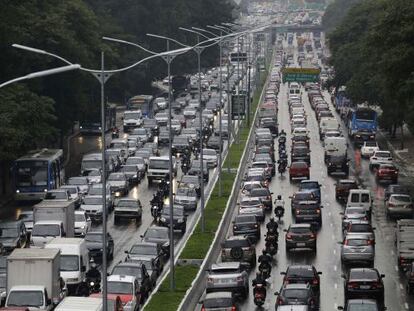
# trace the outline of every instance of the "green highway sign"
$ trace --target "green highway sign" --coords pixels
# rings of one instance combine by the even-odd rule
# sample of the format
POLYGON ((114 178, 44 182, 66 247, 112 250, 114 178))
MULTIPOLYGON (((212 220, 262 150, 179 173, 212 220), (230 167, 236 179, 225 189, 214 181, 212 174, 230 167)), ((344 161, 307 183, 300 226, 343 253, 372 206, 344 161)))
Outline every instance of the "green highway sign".
POLYGON ((285 68, 282 70, 283 78, 283 82, 318 82, 319 79, 320 69, 314 68, 285 68))
POLYGON ((240 119, 244 119, 245 115, 245 111, 246 109, 245 105, 246 101, 246 95, 232 95, 231 101, 232 105, 232 110, 231 112, 232 116, 232 120, 236 120, 240 118, 240 119))

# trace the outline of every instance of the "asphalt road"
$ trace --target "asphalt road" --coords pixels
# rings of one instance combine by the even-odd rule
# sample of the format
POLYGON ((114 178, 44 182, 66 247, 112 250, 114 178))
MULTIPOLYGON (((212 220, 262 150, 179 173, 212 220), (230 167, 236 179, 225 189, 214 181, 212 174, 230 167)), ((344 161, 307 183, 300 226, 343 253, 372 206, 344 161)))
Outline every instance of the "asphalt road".
MULTIPOLYGON (((279 290, 282 284, 282 278, 281 274, 290 264, 310 264, 315 266, 318 271, 322 271, 321 282, 320 310, 336 310, 337 306, 344 305, 344 283, 341 275, 346 272, 341 267, 340 250, 342 246, 337 243, 342 241, 341 220, 341 213, 345 207, 335 200, 335 182, 343 176, 328 176, 324 160, 324 153, 318 132, 318 125, 314 112, 311 108, 305 91, 302 87, 302 98, 308 118, 308 123, 307 127, 310 132, 311 160, 311 180, 318 180, 322 187, 322 210, 323 224, 317 235, 317 253, 306 251, 292 251, 286 255, 285 246, 285 235, 282 230, 287 228, 293 222, 290 210, 290 197, 298 188, 298 182, 290 182, 287 174, 274 176, 269 188, 274 193, 273 200, 279 193, 284 197, 286 214, 279 225, 279 251, 274 257, 273 266, 268 288, 266 301, 263 307, 264 310, 274 310, 276 298, 273 293, 279 290)), ((378 185, 373 174, 368 167, 368 160, 362 160, 357 168, 355 161, 355 150, 349 141, 348 155, 351 160, 350 178, 356 178, 362 188, 370 189, 375 198, 374 202, 372 222, 376 230, 376 245, 375 266, 381 273, 385 274, 384 284, 385 288, 385 306, 390 310, 414 310, 414 299, 406 294, 403 274, 398 271, 394 242, 394 229, 395 221, 387 220, 383 203, 384 185, 378 185)), ((279 132, 282 128, 288 133, 287 150, 290 150, 290 121, 287 101, 288 85, 282 83, 278 97, 279 107, 279 132)), ((252 286, 248 299, 240 303, 240 310, 260 310, 254 304, 252 286)), ((399 183, 413 187, 414 183, 414 178, 405 174, 401 163, 397 163, 400 167, 400 176, 399 183)), ((263 236, 256 246, 257 257, 264 248, 264 240, 263 236)), ((261 227, 262 235, 266 232, 265 225, 271 216, 270 212, 261 227)), ((256 270, 250 272, 250 285, 255 276, 256 270)), ((324 92, 325 99, 331 104, 328 92, 324 92)), ((342 123, 342 133, 348 133, 342 123)), ((230 227, 227 235, 232 236, 230 227)), ((236 208, 233 217, 238 213, 236 208)), ((330 110, 334 111, 333 105, 330 110)))

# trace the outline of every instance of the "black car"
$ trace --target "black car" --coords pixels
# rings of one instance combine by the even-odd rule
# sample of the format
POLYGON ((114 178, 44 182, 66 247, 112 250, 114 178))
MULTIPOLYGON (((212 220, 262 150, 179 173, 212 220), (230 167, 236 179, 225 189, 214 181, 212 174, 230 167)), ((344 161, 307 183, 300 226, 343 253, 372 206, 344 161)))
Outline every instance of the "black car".
MULTIPOLYGON (((174 204, 173 207, 173 226, 174 230, 180 230, 183 235, 186 231, 187 219, 187 215, 183 206, 181 206, 174 204)), ((170 218, 171 213, 170 212, 170 206, 165 206, 162 210, 161 216, 159 220, 159 225, 165 227, 170 227, 170 218)))
MULTIPOLYGON (((189 171, 188 172, 189 175, 192 175, 201 176, 201 161, 199 160, 194 160, 191 162, 191 166, 189 171)), ((208 182, 209 180, 209 176, 208 165, 207 161, 203 160, 203 174, 202 174, 204 182, 208 182)))
POLYGON ((373 268, 352 268, 347 275, 342 275, 345 280, 344 286, 345 300, 353 298, 370 298, 375 299, 382 305, 384 301, 384 286, 383 281, 384 275, 379 273, 377 269, 373 268))
POLYGON ((268 128, 271 132, 273 137, 277 137, 278 135, 278 126, 277 121, 273 118, 262 118, 260 121, 260 127, 264 128, 268 128))
POLYGON ((402 194, 409 195, 410 193, 408 187, 396 184, 391 184, 385 189, 384 194, 384 201, 387 201, 392 194, 402 194))
POLYGON ((24 223, 21 219, 17 221, 0 222, 0 245, 2 245, 4 251, 8 253, 12 251, 16 248, 25 248, 28 243, 28 234, 24 223))
POLYGON ((297 223, 305 223, 318 224, 320 227, 322 224, 322 216, 321 209, 322 207, 318 201, 301 201, 296 205, 295 209, 295 213, 294 215, 296 224, 297 223))
POLYGON ((310 224, 293 224, 288 227, 290 228, 284 230, 286 233, 285 238, 285 242, 286 252, 288 252, 292 249, 299 248, 309 248, 316 252, 317 250, 317 239, 316 234, 313 230, 310 224))
POLYGON ((256 188, 251 190, 249 196, 254 198, 258 198, 261 200, 267 211, 271 211, 273 209, 273 205, 272 196, 273 192, 272 192, 267 188, 256 188))
POLYGON ((214 149, 218 151, 220 150, 220 137, 218 136, 213 135, 208 139, 207 144, 207 146, 206 147, 210 149, 214 149))
POLYGON ((130 262, 144 265, 149 276, 151 284, 151 291, 154 287, 155 289, 157 279, 161 272, 161 271, 156 265, 156 259, 151 258, 149 257, 143 256, 141 257, 137 256, 132 259, 131 258, 127 258, 126 257, 125 262, 130 262))
POLYGON ((162 260, 164 253, 160 245, 156 243, 150 242, 140 242, 133 245, 130 249, 125 251, 127 255, 125 261, 130 261, 147 260, 151 260, 153 268, 157 273, 158 277, 160 275, 165 261, 162 260))
POLYGON ((144 118, 143 121, 142 127, 146 129, 148 133, 151 133, 149 140, 150 141, 152 141, 154 136, 157 136, 159 133, 159 128, 157 120, 155 119, 144 118))
POLYGON ((372 299, 350 299, 346 301, 345 306, 346 307, 340 306, 338 306, 338 310, 353 311, 362 311, 360 310, 367 311, 381 311, 380 307, 376 301, 372 299))
POLYGON ((309 148, 305 146, 293 146, 291 152, 291 162, 304 161, 310 165, 311 161, 310 152, 309 148))
POLYGON ((186 136, 175 136, 172 143, 172 152, 175 154, 179 153, 181 154, 190 152, 190 142, 188 137, 186 136))
POLYGON ((139 282, 140 289, 139 289, 141 296, 141 304, 148 298, 149 294, 152 289, 152 283, 150 277, 148 273, 145 265, 135 262, 119 262, 112 270, 111 275, 123 275, 132 276, 136 278, 139 282))
POLYGON ((259 241, 260 237, 260 224, 255 215, 237 215, 234 220, 233 223, 233 234, 236 235, 250 235, 255 236, 259 241))
POLYGON ((289 284, 304 283, 310 284, 315 293, 318 294, 320 293, 320 279, 319 275, 323 272, 318 272, 314 266, 310 265, 290 265, 285 272, 281 272, 281 275, 284 275, 283 280, 283 284, 285 285, 289 284))
POLYGON ((313 291, 312 287, 308 284, 287 284, 282 287, 280 291, 274 294, 278 296, 276 302, 275 309, 282 305, 307 305, 311 311, 318 310, 319 306, 319 298, 317 294, 313 291))
MULTIPOLYGON (((89 256, 95 260, 103 258, 102 257, 103 235, 103 231, 89 231, 85 236, 86 245, 89 252, 89 256)), ((107 248, 107 257, 110 261, 111 260, 113 259, 114 251, 114 242, 112 237, 108 232, 106 240, 107 244, 106 246, 107 248)))
POLYGON ((170 251, 170 247, 169 229, 164 227, 152 225, 147 229, 143 235, 141 235, 143 243, 144 242, 155 243, 160 246, 166 258, 170 257, 169 256, 170 251))
POLYGON ((292 144, 294 144, 298 142, 302 142, 306 144, 308 147, 309 145, 309 137, 306 135, 296 135, 292 137, 292 144))
POLYGON ((272 160, 274 163, 275 161, 275 159, 274 148, 273 148, 270 146, 257 146, 255 150, 255 156, 259 154, 268 154, 272 160))
POLYGON ((292 214, 295 214, 296 212, 296 208, 299 204, 300 202, 305 201, 317 201, 317 199, 316 195, 312 192, 305 190, 301 190, 303 191, 299 191, 295 192, 291 198, 291 210, 292 214))
POLYGON ((193 175, 183 175, 181 178, 181 179, 178 186, 187 187, 191 188, 192 186, 196 191, 199 198, 201 194, 201 181, 199 176, 193 175))
POLYGON ((347 202, 345 201, 349 198, 348 197, 350 190, 359 188, 357 183, 355 180, 349 179, 340 179, 335 185, 335 196, 336 200, 343 201, 347 202))
POLYGON ((350 175, 349 174, 349 159, 345 156, 330 156, 327 165, 327 174, 330 175, 333 173, 342 173, 346 176, 350 175))

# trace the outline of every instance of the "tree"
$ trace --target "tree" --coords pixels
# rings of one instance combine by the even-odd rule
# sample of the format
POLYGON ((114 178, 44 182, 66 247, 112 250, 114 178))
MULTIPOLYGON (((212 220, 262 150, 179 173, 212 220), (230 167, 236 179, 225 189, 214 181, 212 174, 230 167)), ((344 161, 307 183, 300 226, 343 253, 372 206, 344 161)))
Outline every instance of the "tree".
POLYGON ((364 0, 335 0, 327 6, 322 21, 322 25, 326 33, 329 33, 336 29, 337 26, 341 24, 342 20, 344 19, 347 14, 349 10, 357 4, 361 3, 364 0))

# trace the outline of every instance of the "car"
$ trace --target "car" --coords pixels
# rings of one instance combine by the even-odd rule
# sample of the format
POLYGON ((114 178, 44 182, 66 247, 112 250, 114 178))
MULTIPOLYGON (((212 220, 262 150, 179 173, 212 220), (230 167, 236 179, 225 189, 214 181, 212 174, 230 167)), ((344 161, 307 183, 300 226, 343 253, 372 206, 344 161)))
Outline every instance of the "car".
POLYGON ((130 249, 124 251, 127 255, 124 261, 130 261, 149 260, 151 261, 153 269, 157 272, 157 276, 159 276, 163 267, 164 263, 162 259, 164 256, 164 252, 159 244, 150 242, 140 242, 132 245, 130 249))
POLYGON ((88 177, 82 176, 78 176, 80 177, 70 177, 67 182, 68 185, 74 185, 79 187, 80 191, 83 195, 86 195, 88 192, 90 185, 90 181, 88 177))
POLYGON ((51 201, 72 201, 72 199, 69 191, 65 189, 56 189, 52 190, 49 190, 45 193, 44 198, 44 200, 51 201))
POLYGON ((222 291, 224 292, 217 292, 207 293, 204 298, 204 299, 199 302, 202 304, 201 310, 205 311, 226 310, 236 311, 238 310, 237 305, 234 298, 232 293, 227 291, 222 291))
POLYGON ((304 283, 310 284, 314 292, 319 295, 320 291, 320 276, 322 272, 317 271, 315 267, 311 265, 289 265, 286 272, 281 272, 281 275, 283 275, 283 285, 291 284, 304 283))
POLYGON ((108 177, 107 182, 110 186, 110 190, 114 195, 116 197, 124 196, 128 194, 129 186, 129 184, 127 176, 123 173, 113 172, 108 177))
POLYGON ((298 248, 309 248, 316 252, 317 248, 317 241, 316 234, 310 224, 291 224, 288 229, 284 229, 285 233, 285 244, 286 250, 288 253, 291 249, 298 248))
POLYGON ((190 107, 186 107, 183 111, 183 114, 186 119, 195 119, 197 115, 197 110, 194 108, 190 107))
MULTIPOLYGON (((165 127, 161 127, 158 136, 158 141, 159 145, 168 145, 170 140, 170 134, 169 130, 165 127)), ((172 140, 174 136, 174 135, 173 131, 172 133, 171 131, 172 140)))
POLYGON ((394 184, 398 182, 399 169, 394 165, 392 164, 380 164, 375 174, 376 178, 376 180, 378 183, 386 181, 389 182, 394 183, 394 184))
POLYGON ((387 218, 407 218, 411 219, 414 215, 414 207, 412 199, 410 195, 402 194, 391 194, 385 205, 387 218))
POLYGON ((305 202, 312 201, 318 201, 317 197, 313 192, 306 190, 298 190, 298 191, 293 194, 293 195, 289 197, 291 200, 291 210, 292 214, 295 214, 296 212, 296 208, 299 204, 300 202, 305 201, 305 202))
POLYGON ((150 136, 148 141, 152 141, 154 136, 158 135, 159 133, 159 127, 157 119, 145 118, 143 120, 142 127, 146 129, 150 136))
POLYGON ((351 268, 347 275, 341 276, 345 279, 344 286, 344 290, 345 300, 357 298, 369 298, 374 299, 378 301, 381 306, 384 302, 384 286, 383 279, 385 276, 384 274, 380 274, 377 269, 373 268, 351 268))
POLYGON ((306 162, 302 161, 297 161, 299 162, 293 162, 289 167, 289 178, 291 182, 294 178, 302 178, 309 179, 310 177, 310 170, 309 166, 306 162))
POLYGON ((203 176, 203 181, 207 183, 209 180, 209 173, 207 161, 203 160, 203 174, 201 174, 201 161, 199 160, 193 160, 191 163, 190 169, 188 172, 189 175, 203 176))
POLYGON ((357 182, 357 181, 350 179, 340 179, 335 185, 335 196, 336 200, 341 201, 346 201, 349 195, 349 191, 352 189, 357 189, 359 188, 357 182))
MULTIPOLYGON (((85 236, 86 245, 89 252, 89 256, 95 260, 100 259, 102 258, 102 254, 103 248, 102 250, 103 242, 103 232, 101 231, 97 231, 93 230, 95 231, 89 231, 85 236)), ((112 261, 114 254, 114 241, 112 237, 108 232, 107 235, 106 239, 107 249, 107 258, 112 261)))
MULTIPOLYGON (((180 230, 183 235, 186 231, 187 219, 187 215, 185 211, 185 207, 180 205, 174 204, 173 207, 173 226, 174 230, 180 230)), ((170 206, 166 205, 165 205, 162 210, 161 215, 159 221, 159 225, 165 227, 170 227, 170 216, 171 212, 170 210, 170 206)))
POLYGON ((4 306, 6 300, 7 286, 7 274, 5 273, 0 273, 0 306, 4 306))
POLYGON ((194 187, 194 188, 196 191, 198 197, 200 197, 201 193, 201 179, 199 176, 191 175, 183 175, 180 180, 178 186, 181 187, 185 187, 189 188, 194 187))
POLYGON ((236 261, 241 263, 242 266, 249 269, 253 268, 256 264, 256 248, 250 236, 232 236, 225 239, 223 243, 221 243, 221 262, 232 262, 236 261))
POLYGON ((270 164, 266 161, 256 161, 256 160, 252 162, 250 167, 253 169, 262 169, 264 170, 265 178, 269 181, 270 181, 273 175, 274 175, 272 165, 270 164))
MULTIPOLYGON (((87 176, 88 179, 91 184, 101 183, 102 181, 102 170, 100 169, 92 169, 88 171, 87 176)), ((82 195, 83 193, 79 188, 79 192, 80 191, 82 195)))
POLYGON ((407 275, 406 282, 406 289, 408 294, 412 294, 414 289, 414 262, 411 262, 407 270, 406 277, 407 275))
POLYGON ((17 216, 17 220, 19 220, 23 221, 26 228, 26 231, 30 234, 33 228, 33 212, 32 210, 30 211, 22 211, 20 212, 18 218, 17 216))
POLYGON ((256 146, 255 151, 255 157, 260 154, 262 154, 269 155, 272 161, 275 162, 275 157, 274 148, 273 148, 270 146, 256 146))
POLYGON ((293 136, 291 140, 292 140, 292 145, 300 142, 305 144, 305 145, 309 147, 310 142, 309 141, 309 137, 306 135, 296 135, 294 136, 293 136))
POLYGON ((158 112, 160 113, 155 114, 154 118, 156 119, 159 126, 166 126, 168 122, 169 118, 168 113, 162 112, 158 112))
POLYGON ((350 235, 346 235, 344 239, 341 243, 342 244, 341 251, 341 260, 344 265, 353 264, 366 264, 369 266, 373 266, 375 255, 375 251, 374 242, 370 238, 365 235, 352 234, 350 235))
POLYGON ((272 192, 267 188, 256 188, 251 190, 249 195, 250 197, 260 199, 264 206, 266 211, 272 211, 273 207, 273 200, 272 198, 273 192, 272 192))
POLYGON ((261 235, 260 224, 255 215, 245 215, 241 214, 236 216, 233 221, 233 234, 236 235, 250 235, 255 236, 257 240, 259 240, 261 235))
POLYGON ((125 262, 129 262, 144 265, 148 274, 150 279, 151 289, 151 290, 155 288, 158 277, 161 272, 161 270, 157 269, 156 264, 156 259, 153 259, 149 257, 144 256, 138 257, 140 256, 135 256, 133 259, 129 258, 125 258, 125 262))
POLYGON ((220 137, 215 135, 212 135, 208 140, 206 146, 207 148, 217 150, 215 151, 219 152, 221 148, 220 141, 220 137))
POLYGON ((85 237, 86 233, 90 231, 91 225, 91 220, 87 215, 85 211, 81 210, 77 210, 76 212, 75 210, 75 227, 74 229, 75 237, 85 237))
POLYGON ((146 269, 146 266, 143 264, 135 262, 120 262, 114 266, 110 274, 111 275, 118 275, 133 276, 138 280, 139 284, 139 291, 141 295, 141 304, 148 298, 149 294, 152 289, 152 285, 150 277, 146 269))
POLYGON ((375 232, 374 234, 375 227, 372 227, 370 221, 366 220, 353 220, 348 223, 343 232, 343 236, 350 235, 362 235, 366 236, 373 244, 375 241, 375 232))
POLYGON ((218 162, 218 155, 216 150, 214 149, 203 149, 203 160, 205 160, 206 161, 209 168, 213 168, 217 166, 218 162))
POLYGON ((384 192, 384 205, 386 202, 392 194, 404 194, 409 195, 410 193, 410 191, 408 187, 402 185, 396 184, 392 184, 388 185, 384 192))
POLYGON ((150 140, 151 136, 150 132, 145 128, 141 127, 139 128, 134 128, 131 133, 130 136, 136 136, 138 141, 144 144, 150 140))
POLYGON ((334 173, 342 173, 347 177, 349 174, 349 159, 345 156, 335 156, 331 155, 327 163, 327 173, 328 175, 332 175, 334 173))
POLYGON ((137 166, 138 172, 138 181, 142 180, 144 177, 146 172, 147 166, 147 165, 144 158, 142 157, 135 156, 133 157, 129 157, 126 162, 126 165, 133 165, 137 166))
POLYGON ((265 170, 261 168, 257 169, 249 169, 246 174, 245 178, 242 180, 245 182, 249 182, 256 181, 260 182, 263 186, 263 187, 267 188, 269 183, 269 179, 268 176, 266 176, 265 170))
MULTIPOLYGON (((80 209, 86 212, 87 217, 89 217, 93 223, 102 223, 103 219, 103 197, 100 195, 88 195, 84 197, 83 202, 81 205, 80 209)), ((110 204, 108 200, 106 202, 106 215, 108 215, 109 210, 109 206, 110 204)))
POLYGON ((257 219, 258 221, 263 222, 265 217, 264 208, 264 206, 260 199, 254 198, 247 196, 243 197, 242 197, 239 203, 239 214, 242 215, 254 215, 257 219))
POLYGON ((316 224, 320 227, 322 224, 322 214, 321 209, 323 208, 318 201, 300 201, 295 207, 295 211, 294 218, 296 223, 305 223, 316 224))
POLYGON ((179 136, 175 136, 172 143, 172 152, 175 154, 180 153, 178 154, 189 153, 191 148, 190 144, 189 137, 180 135, 179 136))
POLYGON ((266 162, 267 164, 268 170, 269 172, 269 167, 271 173, 269 177, 270 180, 271 176, 274 176, 276 172, 275 162, 272 158, 270 154, 263 153, 259 153, 254 155, 253 162, 266 162))
POLYGON ((307 163, 310 166, 311 161, 310 150, 307 146, 301 146, 293 145, 291 149, 291 160, 292 164, 294 162, 303 161, 307 163))
POLYGON ((0 245, 2 245, 4 253, 10 253, 16 248, 25 248, 28 244, 29 241, 28 236, 24 222, 20 220, 15 221, 10 221, 0 222, 0 245))
POLYGON ((206 293, 227 291, 228 292, 232 292, 234 296, 242 297, 244 299, 248 298, 249 290, 249 278, 247 272, 243 268, 240 262, 234 261, 236 262, 224 262, 213 264, 207 272, 208 272, 207 278, 206 293))
POLYGON ((365 299, 351 299, 347 300, 345 306, 338 306, 337 310, 352 311, 362 311, 360 310, 367 311, 381 311, 380 307, 376 301, 372 299, 367 299, 363 298, 365 299))
POLYGON ((83 196, 78 186, 72 185, 64 185, 59 188, 60 190, 64 190, 68 192, 69 192, 69 196, 71 200, 75 203, 75 208, 79 208, 79 207, 81 203, 82 196, 83 196))
POLYGON ((163 252, 165 257, 167 258, 169 257, 170 247, 169 229, 165 227, 157 226, 153 225, 148 228, 147 229, 143 235, 141 235, 142 241, 143 242, 147 242, 154 243, 158 244, 161 248, 163 252))
POLYGON ((122 303, 125 309, 129 308, 129 310, 139 310, 139 304, 144 302, 145 299, 140 291, 140 286, 138 280, 134 276, 118 275, 110 275, 107 279, 107 294, 118 295, 121 299, 122 303))
POLYGON ((380 150, 376 151, 375 151, 373 155, 370 158, 369 167, 371 170, 380 166, 380 164, 392 164, 393 159, 390 151, 380 150))
POLYGON ((313 290, 310 284, 289 284, 282 286, 280 292, 274 292, 277 297, 275 305, 275 309, 279 311, 279 306, 288 305, 307 305, 310 310, 314 311, 319 309, 319 298, 317 294, 313 290))
POLYGON ((359 220, 363 220, 368 221, 369 217, 367 211, 364 207, 347 207, 344 212, 339 212, 342 216, 342 230, 344 230, 348 225, 351 221, 359 220))
POLYGON ((364 141, 363 145, 362 145, 360 150, 361 152, 361 157, 367 158, 372 156, 375 152, 380 150, 378 143, 375 141, 371 140, 369 141, 364 141))
POLYGON ((120 219, 135 219, 137 223, 140 223, 142 219, 142 205, 139 199, 129 198, 120 198, 114 208, 114 223, 116 224, 118 223, 120 219))
POLYGON ((319 201, 317 202, 321 202, 321 185, 318 181, 314 180, 302 180, 299 185, 299 187, 298 191, 305 191, 313 193, 314 197, 319 201))
POLYGON ((186 187, 182 185, 180 185, 177 189, 174 198, 174 204, 177 204, 184 207, 185 210, 191 210, 193 211, 197 209, 197 194, 196 190, 194 186, 186 187))

